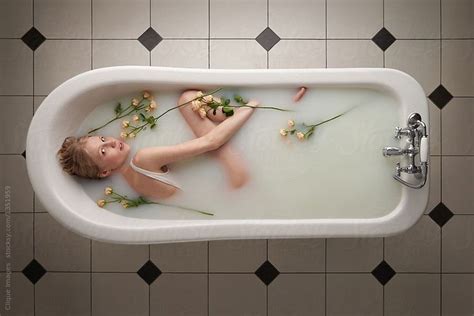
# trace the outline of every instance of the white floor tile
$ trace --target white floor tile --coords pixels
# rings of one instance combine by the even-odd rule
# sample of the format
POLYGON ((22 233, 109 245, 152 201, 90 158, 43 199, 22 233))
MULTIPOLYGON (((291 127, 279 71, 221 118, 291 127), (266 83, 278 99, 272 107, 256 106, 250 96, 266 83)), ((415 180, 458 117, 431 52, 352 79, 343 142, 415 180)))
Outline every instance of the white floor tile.
POLYGON ((93 55, 93 69, 124 65, 132 65, 149 66, 149 52, 138 40, 93 40, 93 47, 92 51, 93 55))
POLYGON ((269 0, 269 27, 281 38, 319 38, 324 39, 326 30, 325 0, 299 0, 295 1, 275 0, 269 0), (298 24, 294 22, 298 20, 298 24))
POLYGON ((35 94, 47 95, 58 86, 65 81, 76 75, 91 69, 91 40, 46 40, 35 52, 35 94))
POLYGON ((5 201, 9 198, 9 204, 5 203, 0 203, 0 211, 5 211, 7 205, 9 205, 9 211, 13 213, 16 212, 33 212, 33 190, 28 175, 26 165, 26 161, 24 157, 20 155, 0 155, 0 175, 0 184, 3 189, 5 201))
POLYGON ((325 45, 326 45, 324 40, 306 40, 302 41, 294 40, 280 40, 269 52, 269 68, 275 69, 292 68, 325 68, 326 58, 325 45))
POLYGON ((209 47, 208 40, 164 40, 151 52, 152 65, 155 66, 172 67, 195 68, 201 68, 208 69, 208 53, 209 47))
POLYGON ((22 153, 26 148, 26 136, 33 114, 33 97, 0 97, 0 134, 2 138, 2 142, 0 142, 0 153, 22 153))
POLYGON ((81 39, 91 38, 91 5, 92 1, 88 0, 63 0, 59 1, 55 0, 35 0, 35 8, 34 13, 35 17, 35 26, 47 39, 58 38, 83 38, 81 39))
POLYGON ((417 80, 422 86, 427 96, 440 84, 440 40, 398 40, 389 47, 385 53, 385 66, 388 68, 394 68, 406 72, 417 80))
POLYGON ((2 74, 0 77, 0 95, 31 95, 33 92, 33 51, 22 41, 18 39, 0 39, 0 67, 2 74))
POLYGON ((266 16, 267 16, 267 0, 241 0, 237 1, 227 0, 210 0, 210 23, 211 27, 210 32, 210 38, 217 38, 227 37, 236 38, 256 38, 267 26, 266 16))
POLYGON ((442 159, 442 201, 454 214, 474 214, 474 196, 473 192, 474 184, 474 156, 462 156, 458 157, 448 156, 444 156, 442 159))
POLYGON ((31 0, 3 0, 0 4, 0 37, 5 38, 19 38, 23 36, 33 25, 33 9, 31 0), (21 12, 21 14, 12 14, 12 12, 21 12))
POLYGON ((83 237, 67 229, 53 218, 49 213, 35 213, 35 259, 48 271, 90 271, 90 240, 83 237))
POLYGON ((471 0, 441 0, 442 22, 442 38, 474 38, 474 2, 471 0))
POLYGON ((176 38, 180 37, 191 38, 207 38, 209 33, 209 27, 208 0, 184 0, 180 1, 164 0, 151 0, 151 6, 152 10, 151 14, 152 20, 151 25, 163 38, 176 38))
POLYGON ((342 68, 365 67, 376 67, 383 68, 383 52, 372 40, 327 40, 327 52, 328 68, 342 68))
POLYGON ((413 39, 422 38, 427 39, 440 37, 440 0, 384 0, 385 16, 385 27, 397 38, 408 38, 413 39))
POLYGON ((443 40, 442 45, 442 82, 446 89, 454 96, 474 96, 474 40, 443 40))
POLYGON ((83 273, 46 273, 38 282, 35 286, 35 316, 66 315, 90 315, 90 275, 83 273))
POLYGON ((114 39, 118 38, 123 39, 136 39, 142 34, 143 34, 150 25, 150 0, 119 1, 101 0, 94 0, 92 9, 93 15, 93 38, 98 39, 114 39))
POLYGON ((382 14, 383 8, 383 0, 362 0, 358 1, 336 0, 327 0, 327 34, 328 38, 372 38, 383 26, 383 18, 382 14))
POLYGON ((455 98, 442 109, 442 125, 443 137, 442 141, 443 145, 443 155, 474 155, 474 98, 455 98))
POLYGON ((266 60, 267 56, 266 51, 260 44, 253 40, 211 40, 210 45, 210 68, 216 69, 217 68, 227 69, 238 68, 250 68, 265 69, 267 65, 266 60))

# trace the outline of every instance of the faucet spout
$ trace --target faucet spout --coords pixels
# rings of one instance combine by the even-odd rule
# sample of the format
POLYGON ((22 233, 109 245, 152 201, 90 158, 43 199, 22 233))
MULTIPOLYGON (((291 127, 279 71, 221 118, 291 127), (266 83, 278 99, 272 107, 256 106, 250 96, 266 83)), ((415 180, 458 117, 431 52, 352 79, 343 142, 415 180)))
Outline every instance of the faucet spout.
POLYGON ((383 148, 383 155, 386 156, 402 155, 403 154, 403 150, 401 148, 397 147, 392 147, 388 146, 383 148))

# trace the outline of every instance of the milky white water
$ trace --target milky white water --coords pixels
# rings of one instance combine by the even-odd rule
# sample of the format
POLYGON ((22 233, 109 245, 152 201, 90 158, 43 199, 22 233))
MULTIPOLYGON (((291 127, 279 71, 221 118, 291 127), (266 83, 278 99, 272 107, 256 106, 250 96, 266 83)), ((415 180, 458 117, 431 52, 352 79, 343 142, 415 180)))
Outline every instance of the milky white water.
MULTIPOLYGON (((295 112, 283 112, 267 109, 257 109, 247 122, 229 141, 240 154, 251 175, 250 181, 239 189, 232 189, 221 164, 209 153, 168 165, 170 172, 175 175, 184 191, 162 201, 168 205, 176 205, 207 211, 216 215, 210 216, 170 206, 156 205, 142 205, 137 208, 124 208, 118 203, 108 204, 104 210, 131 217, 169 219, 244 219, 369 218, 380 217, 394 210, 401 198, 401 184, 392 179, 396 158, 382 156, 383 146, 399 146, 399 142, 393 138, 394 127, 399 125, 399 106, 391 96, 377 90, 357 88, 310 87, 299 103, 293 103, 292 96, 298 91, 294 88, 227 87, 214 95, 231 98, 231 104, 238 105, 233 99, 234 92, 247 99, 256 98, 263 105, 295 110, 295 112), (283 137, 279 135, 279 128, 287 128, 287 121, 292 118, 300 128, 300 123, 317 124, 349 109, 353 109, 340 117, 317 127, 313 135, 303 142, 296 139, 296 134, 283 137)), ((148 129, 139 133, 136 139, 127 141, 131 148, 129 162, 138 148, 177 144, 194 138, 194 134, 178 110, 174 110, 161 117, 153 130, 148 129)), ((132 198, 139 197, 119 174, 103 180, 78 179, 86 192, 94 201, 104 198, 103 189, 109 185, 122 195, 132 198)), ((130 103, 131 98, 140 96, 140 91, 134 94, 120 96, 98 107, 90 113, 79 129, 77 135, 83 135, 90 129, 98 127, 114 116, 114 106, 120 101, 125 109, 130 103)), ((177 105, 178 98, 183 90, 169 91, 152 91, 159 106, 153 113, 155 117, 168 109, 177 105)), ((119 138, 121 119, 94 133, 119 138)))

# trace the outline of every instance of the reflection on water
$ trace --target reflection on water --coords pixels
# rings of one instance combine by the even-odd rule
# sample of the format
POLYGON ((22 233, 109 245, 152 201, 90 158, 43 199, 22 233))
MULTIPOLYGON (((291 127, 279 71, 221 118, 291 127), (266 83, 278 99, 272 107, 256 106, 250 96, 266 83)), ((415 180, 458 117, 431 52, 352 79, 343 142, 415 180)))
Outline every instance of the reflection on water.
MULTIPOLYGON (((390 96, 371 89, 317 87, 309 88, 303 100, 293 104, 292 97, 297 90, 292 88, 239 88, 227 87, 215 95, 231 98, 235 92, 247 99, 256 98, 262 105, 291 109, 296 112, 284 112, 266 109, 257 109, 253 115, 230 141, 249 170, 251 179, 245 186, 237 190, 231 189, 225 171, 216 158, 208 153, 169 165, 170 170, 177 178, 184 192, 162 201, 163 203, 210 211, 216 215, 212 217, 165 206, 145 205, 138 208, 124 209, 118 204, 107 205, 106 210, 132 217, 172 219, 266 219, 289 218, 293 219, 310 218, 370 218, 382 216, 393 210, 399 202, 401 194, 401 185, 392 179, 395 159, 382 156, 382 147, 400 145, 393 137, 393 128, 399 124, 399 107, 390 96), (294 134, 283 137, 279 134, 279 128, 287 128, 287 120, 294 119, 298 128, 302 128, 301 123, 316 124, 348 110, 346 114, 316 128, 312 136, 301 143, 294 134)), ((162 117, 154 130, 147 130, 139 134, 135 140, 128 140, 132 154, 141 147, 171 145, 193 139, 194 135, 177 109, 162 117)), ((131 197, 138 197, 121 176, 117 175, 101 181, 79 179, 90 197, 95 200, 103 197, 102 192, 107 185, 131 197)), ((112 116, 114 106, 118 100, 128 105, 131 98, 140 94, 138 90, 136 95, 118 96, 107 104, 99 106, 90 114, 81 127, 77 135, 100 125, 112 116)), ((159 114, 176 105, 180 91, 164 92, 152 91, 159 106, 154 114, 159 114)), ((102 135, 119 137, 121 119, 98 132, 102 135)))

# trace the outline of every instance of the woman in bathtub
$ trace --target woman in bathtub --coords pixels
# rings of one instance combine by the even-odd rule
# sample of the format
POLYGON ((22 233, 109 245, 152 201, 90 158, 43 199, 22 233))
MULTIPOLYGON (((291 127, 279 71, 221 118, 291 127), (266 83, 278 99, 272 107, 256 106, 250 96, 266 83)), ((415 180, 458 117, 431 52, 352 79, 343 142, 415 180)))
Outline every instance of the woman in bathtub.
MULTIPOLYGON (((72 175, 95 179, 101 179, 117 173, 122 174, 130 186, 140 195, 161 199, 170 197, 180 189, 178 184, 173 179, 172 175, 168 173, 167 165, 179 160, 190 158, 208 152, 212 153, 223 165, 229 177, 230 183, 233 188, 239 188, 247 182, 249 176, 247 171, 238 155, 230 145, 228 141, 252 115, 255 109, 250 107, 243 107, 234 109, 234 115, 227 117, 220 110, 214 115, 212 110, 208 111, 207 116, 203 119, 191 109, 191 103, 179 108, 180 112, 197 138, 176 145, 149 147, 138 150, 129 164, 125 163, 131 150, 129 145, 115 138, 101 135, 97 136, 67 137, 58 153, 63 170, 72 175)), ((188 90, 181 95, 178 101, 178 105, 188 102, 196 97, 197 90, 188 90)), ((258 101, 252 100, 247 104, 255 107, 259 105, 258 101)))

